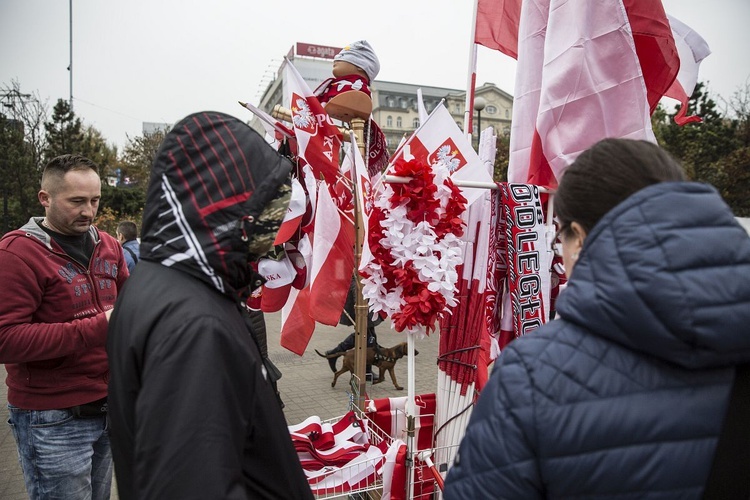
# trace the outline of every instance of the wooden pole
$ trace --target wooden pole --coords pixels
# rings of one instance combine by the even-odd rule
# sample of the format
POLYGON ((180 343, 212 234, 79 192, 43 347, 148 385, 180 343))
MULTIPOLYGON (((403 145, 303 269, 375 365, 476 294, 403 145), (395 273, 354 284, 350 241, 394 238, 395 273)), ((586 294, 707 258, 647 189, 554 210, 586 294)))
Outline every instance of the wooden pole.
MULTIPOLYGON (((354 380, 358 383, 356 404, 360 412, 364 410, 366 391, 366 380, 365 376, 367 343, 368 307, 363 297, 361 281, 358 279, 357 270, 361 257, 365 231, 362 211, 357 203, 356 191, 353 196, 355 205, 355 247, 354 251, 355 257, 355 267, 354 271, 356 284, 355 311, 355 347, 354 380)), ((351 127, 355 135, 362 158, 366 158, 366 146, 364 136, 365 121, 360 118, 353 118, 351 122, 351 127)), ((357 185, 356 180, 353 185, 357 185)))
MULTIPOLYGON (((355 358, 354 371, 351 383, 351 387, 356 397, 354 402, 359 412, 364 410, 366 391, 366 381, 365 376, 367 343, 368 307, 362 295, 362 285, 359 279, 356 279, 357 273, 356 266, 360 263, 365 230, 360 208, 357 205, 357 196, 355 191, 353 197, 355 208, 355 246, 354 250, 355 264, 354 272, 356 285, 355 310, 355 358)), ((352 118, 350 124, 353 131, 362 157, 366 159, 366 147, 364 134, 365 120, 361 118, 352 118)), ((292 111, 277 104, 270 113, 273 118, 290 122, 292 121, 292 111)), ((344 140, 349 142, 350 138, 346 130, 340 129, 344 140)), ((356 180, 353 184, 354 189, 358 189, 356 180)))

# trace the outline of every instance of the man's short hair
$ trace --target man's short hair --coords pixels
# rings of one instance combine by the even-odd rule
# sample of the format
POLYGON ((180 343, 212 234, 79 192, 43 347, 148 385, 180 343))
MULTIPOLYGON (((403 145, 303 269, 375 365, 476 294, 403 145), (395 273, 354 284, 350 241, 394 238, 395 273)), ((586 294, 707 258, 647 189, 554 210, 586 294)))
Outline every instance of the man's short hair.
POLYGON ((42 188, 47 191, 52 191, 63 178, 67 172, 75 170, 93 170, 98 176, 99 172, 99 168, 96 163, 83 155, 71 154, 64 154, 56 157, 49 161, 45 167, 43 172, 41 184, 42 188))
POLYGON ((117 229, 116 228, 117 233, 122 234, 125 241, 129 241, 137 239, 138 233, 137 227, 135 223, 131 221, 123 221, 118 224, 117 229))

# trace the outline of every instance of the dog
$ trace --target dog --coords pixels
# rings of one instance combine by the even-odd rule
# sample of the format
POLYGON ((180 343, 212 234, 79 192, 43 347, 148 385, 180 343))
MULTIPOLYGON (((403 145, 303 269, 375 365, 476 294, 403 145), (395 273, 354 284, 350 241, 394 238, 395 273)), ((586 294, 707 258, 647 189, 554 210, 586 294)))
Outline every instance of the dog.
MULTIPOLYGON (((367 348, 366 355, 366 364, 378 367, 380 371, 378 379, 374 380, 373 384, 384 382, 386 372, 389 373, 394 386, 398 390, 403 390, 403 387, 398 384, 395 373, 394 368, 396 361, 407 355, 407 343, 403 342, 387 349, 381 346, 367 348)), ((335 373, 331 387, 335 387, 338 377, 347 372, 354 373, 354 367, 355 349, 351 349, 343 353, 338 353, 327 355, 315 350, 318 355, 327 359, 334 358, 343 357, 343 363, 342 368, 335 373)), ((419 352, 415 350, 415 356, 419 352)))

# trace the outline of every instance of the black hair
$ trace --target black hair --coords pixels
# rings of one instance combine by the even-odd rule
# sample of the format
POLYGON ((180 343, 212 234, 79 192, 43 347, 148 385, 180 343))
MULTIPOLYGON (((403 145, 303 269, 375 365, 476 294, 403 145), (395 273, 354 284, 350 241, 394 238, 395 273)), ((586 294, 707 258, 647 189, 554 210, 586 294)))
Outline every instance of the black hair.
POLYGON ((578 222, 588 234, 604 215, 631 195, 645 187, 662 182, 688 180, 680 164, 667 152, 655 144, 640 140, 618 139, 604 139, 579 155, 577 159, 565 170, 554 198, 554 210, 563 230, 567 229, 572 222, 578 222))

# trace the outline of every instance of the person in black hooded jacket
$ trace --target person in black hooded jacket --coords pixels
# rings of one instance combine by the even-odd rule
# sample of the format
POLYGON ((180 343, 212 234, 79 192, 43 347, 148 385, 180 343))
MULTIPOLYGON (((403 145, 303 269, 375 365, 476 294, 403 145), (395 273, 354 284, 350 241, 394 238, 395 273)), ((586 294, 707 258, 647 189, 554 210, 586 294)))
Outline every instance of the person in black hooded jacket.
POLYGON ((112 447, 119 495, 122 500, 177 498, 184 499, 313 498, 294 449, 281 408, 268 381, 257 342, 249 332, 244 304, 248 288, 255 289, 263 281, 250 264, 269 250, 289 202, 291 163, 270 147, 255 131, 234 117, 214 112, 202 112, 185 117, 167 134, 155 160, 148 189, 142 229, 141 259, 118 301, 111 319, 107 347, 111 372, 109 391, 112 447))

